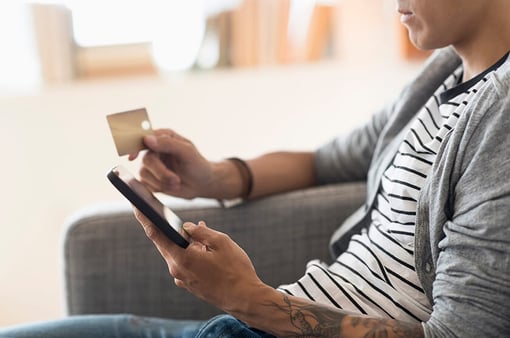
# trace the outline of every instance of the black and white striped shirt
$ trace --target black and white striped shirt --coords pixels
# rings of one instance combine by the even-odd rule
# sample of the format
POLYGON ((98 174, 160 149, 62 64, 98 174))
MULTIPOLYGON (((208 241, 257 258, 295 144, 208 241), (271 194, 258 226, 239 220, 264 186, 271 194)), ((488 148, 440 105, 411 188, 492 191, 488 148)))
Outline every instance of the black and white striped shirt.
POLYGON ((418 196, 445 135, 452 131, 467 105, 475 100, 476 94, 486 83, 486 74, 497 69, 496 65, 475 78, 459 85, 462 77, 462 67, 458 68, 436 91, 419 113, 411 125, 391 164, 386 170, 381 181, 376 201, 371 213, 372 221, 370 226, 359 234, 352 237, 347 251, 339 256, 334 263, 329 266, 319 261, 312 261, 308 263, 305 275, 295 283, 280 286, 279 290, 292 295, 335 306, 355 313, 411 321, 427 321, 432 310, 415 271, 414 254, 414 237, 418 196))

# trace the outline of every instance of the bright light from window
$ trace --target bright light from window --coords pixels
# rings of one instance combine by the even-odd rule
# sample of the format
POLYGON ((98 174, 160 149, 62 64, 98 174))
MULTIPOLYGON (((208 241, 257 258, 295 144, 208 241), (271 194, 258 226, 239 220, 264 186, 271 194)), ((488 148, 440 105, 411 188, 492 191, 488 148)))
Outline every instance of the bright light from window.
POLYGON ((204 36, 207 17, 232 8, 240 4, 240 0, 206 0, 122 1, 116 0, 104 1, 61 0, 57 1, 68 6, 73 14, 73 32, 76 43, 80 46, 88 47, 136 43, 145 42, 152 42, 155 63, 163 70, 182 70, 190 68, 196 61, 204 36))
POLYGON ((39 65, 37 58, 28 7, 21 3, 5 1, 0 4, 0 43, 2 46, 2 51, 0 54, 0 92, 3 93, 37 85, 41 81, 39 65))
POLYGON ((167 1, 166 11, 157 13, 154 18, 158 25, 157 30, 155 30, 153 41, 153 53, 155 62, 162 70, 169 71, 183 70, 192 67, 197 58, 204 36, 206 19, 203 0, 196 0, 178 1, 167 1))
POLYGON ((162 10, 158 6, 152 5, 139 1, 104 1, 100 2, 69 0, 64 2, 71 10, 73 14, 73 33, 77 44, 84 47, 108 45, 126 44, 151 41, 153 29, 154 31, 152 14, 158 10, 162 10))

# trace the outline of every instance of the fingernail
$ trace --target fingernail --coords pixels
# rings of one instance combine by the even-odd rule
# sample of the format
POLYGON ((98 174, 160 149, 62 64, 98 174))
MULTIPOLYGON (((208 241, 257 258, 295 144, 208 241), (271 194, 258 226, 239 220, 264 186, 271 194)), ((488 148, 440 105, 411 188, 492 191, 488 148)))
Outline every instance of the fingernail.
POLYGON ((184 230, 188 230, 192 229, 195 225, 194 224, 190 222, 187 222, 183 224, 183 228, 184 230))
POLYGON ((150 143, 150 145, 155 146, 153 145, 157 145, 157 140, 156 136, 152 135, 149 135, 145 136, 144 140, 146 144, 150 143))

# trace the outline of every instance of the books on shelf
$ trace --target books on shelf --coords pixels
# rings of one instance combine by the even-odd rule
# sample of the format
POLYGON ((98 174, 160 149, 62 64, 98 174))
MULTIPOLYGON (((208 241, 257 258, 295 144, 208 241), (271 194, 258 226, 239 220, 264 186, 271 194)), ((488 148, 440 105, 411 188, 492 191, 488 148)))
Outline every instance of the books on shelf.
POLYGON ((237 8, 223 15, 228 24, 223 26, 229 31, 220 35, 227 47, 223 49, 223 59, 228 59, 230 64, 238 67, 279 64, 300 61, 308 61, 322 58, 328 50, 328 45, 332 41, 334 13, 336 6, 330 5, 321 5, 314 2, 307 6, 300 6, 304 3, 288 0, 244 0, 237 8), (296 27, 300 29, 292 29, 296 27))
POLYGON ((43 79, 49 83, 63 82, 75 78, 76 74, 76 67, 75 48, 72 25, 72 18, 70 10, 66 7, 62 5, 39 3, 34 3, 30 5, 31 7, 31 12, 33 19, 34 29, 36 42, 39 54, 41 70, 43 79))

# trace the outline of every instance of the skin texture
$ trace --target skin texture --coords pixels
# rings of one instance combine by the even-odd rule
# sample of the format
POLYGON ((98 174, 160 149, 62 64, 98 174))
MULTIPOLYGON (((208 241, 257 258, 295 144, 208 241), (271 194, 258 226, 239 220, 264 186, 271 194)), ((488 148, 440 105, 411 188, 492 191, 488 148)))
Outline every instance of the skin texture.
MULTIPOLYGON (((188 199, 199 197, 204 197, 220 199, 230 199, 238 197, 243 190, 243 183, 237 167, 230 161, 212 162, 208 161, 201 155, 192 142, 170 129, 160 129, 155 131, 153 135, 145 137, 144 141, 149 150, 143 157, 143 164, 140 170, 141 182, 147 186, 150 190, 188 199)), ((313 153, 309 152, 275 152, 277 153, 266 154, 248 161, 256 183, 249 198, 254 198, 300 188, 304 188, 315 184, 314 163, 313 153), (287 174, 294 171, 293 175, 287 174), (300 168, 299 172, 294 170, 300 168)), ((133 160, 137 158, 138 154, 131 154, 128 159, 133 160)))
POLYGON ((506 0, 471 0, 467 1, 461 0, 399 0, 397 4, 397 11, 402 15, 401 20, 408 30, 410 39, 420 49, 432 49, 441 48, 449 45, 453 46, 463 61, 464 69, 464 82, 480 73, 492 65, 510 49, 510 23, 508 19, 510 11, 510 2, 506 0))
POLYGON ((175 245, 167 238, 140 213, 135 209, 135 215, 143 227, 147 235, 155 244, 167 264, 176 285, 187 290, 202 299, 220 308, 251 325, 280 337, 423 337, 421 326, 417 323, 408 323, 351 314, 341 310, 284 294, 266 285, 259 279, 247 254, 234 242, 227 235, 208 228, 204 222, 184 224, 184 230, 192 242, 186 250, 175 245))
MULTIPOLYGON (((423 337, 424 333, 421 324, 356 315, 323 305, 283 294, 266 285, 259 279, 247 254, 225 234, 209 229, 203 221, 198 224, 185 223, 184 230, 192 241, 191 245, 185 250, 172 243, 139 213, 135 212, 147 235, 154 243, 165 260, 177 286, 184 288, 198 297, 220 308, 252 326, 282 337, 423 337)), ((465 81, 491 66, 510 49, 510 0, 399 0, 396 8, 402 16, 402 22, 408 29, 411 40, 420 48, 430 49, 452 45, 463 61, 465 81)), ((144 156, 140 174, 142 181, 152 190, 187 198, 197 197, 230 198, 240 195, 243 183, 235 167, 227 161, 214 163, 206 160, 190 141, 170 130, 158 130, 144 141, 150 150, 144 156)), ((277 152, 248 161, 254 177, 254 197, 261 196, 289 190, 303 188, 314 184, 313 154, 277 152)), ((132 154, 129 159, 136 159, 137 154, 132 154)))
POLYGON ((433 49, 442 47, 450 44, 455 45, 460 44, 464 44, 466 39, 470 39, 474 37, 473 30, 478 26, 488 10, 487 1, 479 0, 470 0, 469 2, 461 0, 448 0, 444 1, 440 0, 403 0, 398 2, 398 8, 399 12, 410 13, 412 16, 402 23, 407 27, 412 42, 420 48, 427 49, 433 49))

